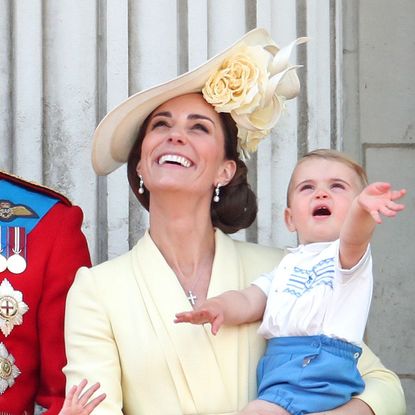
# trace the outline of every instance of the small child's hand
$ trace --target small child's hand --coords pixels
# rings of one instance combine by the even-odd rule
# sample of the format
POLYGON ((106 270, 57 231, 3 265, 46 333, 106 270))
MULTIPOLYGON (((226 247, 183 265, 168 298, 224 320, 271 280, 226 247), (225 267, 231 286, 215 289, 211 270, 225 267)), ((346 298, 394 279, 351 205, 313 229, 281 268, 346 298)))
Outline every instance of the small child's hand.
POLYGON ((64 404, 58 415, 89 415, 105 398, 107 394, 104 393, 95 398, 90 400, 91 396, 99 389, 100 385, 99 383, 96 383, 89 388, 82 394, 84 389, 87 384, 87 380, 83 379, 78 386, 72 386, 67 395, 65 399, 64 404))
POLYGON ((185 312, 177 313, 174 322, 179 323, 186 322, 194 324, 200 324, 211 323, 211 331, 213 335, 216 335, 224 320, 223 312, 221 308, 217 302, 213 300, 207 300, 199 307, 195 310, 185 312))
POLYGON ((396 216, 399 211, 403 210, 405 206, 402 204, 395 203, 395 200, 399 199, 405 195, 406 191, 405 189, 395 190, 391 189, 391 185, 389 183, 381 182, 376 182, 369 185, 362 191, 358 197, 358 202, 362 208, 368 212, 378 224, 382 222, 381 218, 381 214, 390 217, 396 216))

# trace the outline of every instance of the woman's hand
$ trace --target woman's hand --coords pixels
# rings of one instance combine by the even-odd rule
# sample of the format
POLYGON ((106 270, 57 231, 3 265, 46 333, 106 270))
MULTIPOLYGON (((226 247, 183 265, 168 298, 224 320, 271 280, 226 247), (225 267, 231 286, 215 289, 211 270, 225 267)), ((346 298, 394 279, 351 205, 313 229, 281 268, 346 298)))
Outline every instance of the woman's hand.
POLYGON ((107 394, 104 393, 93 399, 89 401, 92 395, 99 389, 100 385, 99 383, 96 383, 89 388, 82 394, 83 390, 87 384, 87 380, 83 379, 78 386, 72 386, 67 395, 65 399, 64 404, 58 415, 89 415, 105 398, 107 394))
POLYGON ((376 415, 366 403, 359 399, 352 399, 344 405, 333 410, 316 413, 310 414, 308 415, 376 415))

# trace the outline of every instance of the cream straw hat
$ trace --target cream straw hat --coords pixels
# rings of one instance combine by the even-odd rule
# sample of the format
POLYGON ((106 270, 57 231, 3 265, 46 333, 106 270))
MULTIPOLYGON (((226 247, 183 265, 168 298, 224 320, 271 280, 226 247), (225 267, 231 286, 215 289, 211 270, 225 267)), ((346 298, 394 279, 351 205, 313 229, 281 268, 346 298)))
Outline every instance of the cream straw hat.
POLYGON ((129 153, 136 139, 140 126, 151 112, 169 99, 189 93, 202 92, 205 99, 219 112, 229 112, 238 126, 238 146, 242 157, 249 157, 249 153, 255 151, 259 141, 267 135, 278 120, 286 99, 291 99, 298 95, 300 86, 295 70, 298 66, 289 65, 288 59, 294 46, 306 42, 308 38, 299 38, 286 47, 281 49, 275 44, 266 30, 257 28, 249 32, 228 48, 210 59, 198 67, 169 81, 137 93, 126 99, 106 115, 96 129, 93 138, 92 163, 97 175, 107 175, 119 167, 128 160, 129 153))

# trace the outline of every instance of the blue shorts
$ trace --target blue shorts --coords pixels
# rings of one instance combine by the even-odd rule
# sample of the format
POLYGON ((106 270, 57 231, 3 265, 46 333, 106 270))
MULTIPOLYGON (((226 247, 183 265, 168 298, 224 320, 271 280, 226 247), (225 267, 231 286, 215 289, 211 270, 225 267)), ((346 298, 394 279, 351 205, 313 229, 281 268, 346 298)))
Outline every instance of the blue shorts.
POLYGON ((353 395, 360 394, 364 389, 364 383, 357 369, 357 362, 362 352, 361 348, 341 340, 331 338, 324 335, 312 336, 290 337, 275 338, 268 340, 266 352, 259 362, 257 370, 258 384, 258 399, 278 404, 293 415, 300 415, 333 409, 349 401, 353 395))

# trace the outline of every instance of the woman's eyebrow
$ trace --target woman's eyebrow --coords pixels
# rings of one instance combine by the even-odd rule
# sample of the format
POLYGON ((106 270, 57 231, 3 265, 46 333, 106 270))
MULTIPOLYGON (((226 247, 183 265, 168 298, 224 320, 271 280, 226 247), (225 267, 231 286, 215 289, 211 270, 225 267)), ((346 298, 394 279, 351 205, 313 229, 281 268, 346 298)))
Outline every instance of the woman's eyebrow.
POLYGON ((163 111, 161 112, 155 113, 153 116, 153 118, 159 116, 171 117, 169 118, 173 117, 172 116, 171 112, 167 111, 163 111))
MULTIPOLYGON (((215 124, 213 120, 209 117, 201 114, 189 114, 187 118, 191 120, 202 119, 210 121, 213 124, 215 124)), ((152 118, 158 117, 159 116, 172 118, 172 116, 171 112, 167 111, 160 111, 162 112, 155 113, 152 118)))
POLYGON ((198 114, 188 114, 190 115, 186 118, 193 120, 198 119, 202 119, 210 121, 213 124, 215 124, 213 120, 210 118, 204 115, 198 114))

